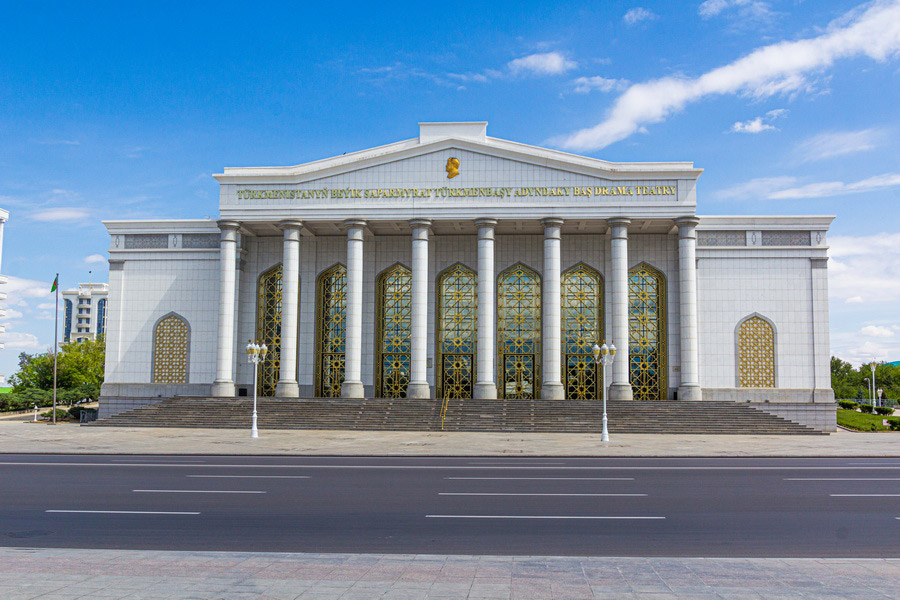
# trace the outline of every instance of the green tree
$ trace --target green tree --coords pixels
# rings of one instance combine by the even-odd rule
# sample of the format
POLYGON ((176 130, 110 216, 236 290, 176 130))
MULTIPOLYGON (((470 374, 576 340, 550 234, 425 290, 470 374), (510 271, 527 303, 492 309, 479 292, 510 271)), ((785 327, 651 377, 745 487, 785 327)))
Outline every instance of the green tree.
MULTIPOLYGON (((97 399, 104 376, 105 341, 101 335, 95 340, 86 340, 62 345, 59 352, 57 370, 58 399, 63 403, 75 399, 88 398, 97 399)), ((53 390, 53 355, 52 351, 33 354, 21 353, 19 357, 19 371, 9 379, 13 386, 13 393, 19 395, 25 394, 27 390, 53 390)))
MULTIPOLYGON (((854 369, 851 364, 836 357, 831 357, 831 379, 835 397, 839 399, 854 399, 866 401, 871 397, 869 385, 865 380, 872 377, 870 363, 865 363, 854 369)), ((876 388, 884 389, 883 398, 896 401, 900 398, 900 366, 896 366, 880 363, 876 365, 875 381, 876 379, 876 388)))

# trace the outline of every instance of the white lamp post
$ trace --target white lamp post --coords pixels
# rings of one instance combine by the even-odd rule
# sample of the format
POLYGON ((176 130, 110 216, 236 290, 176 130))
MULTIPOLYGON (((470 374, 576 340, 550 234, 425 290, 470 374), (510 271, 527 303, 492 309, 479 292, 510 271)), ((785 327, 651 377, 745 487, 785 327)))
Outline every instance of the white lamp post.
POLYGON ((601 442, 609 442, 609 437, 607 423, 607 366, 613 362, 615 357, 616 349, 614 345, 607 346, 605 342, 601 347, 595 343, 592 349, 595 362, 602 365, 602 396, 603 404, 602 427, 601 442))
POLYGON ((246 347, 246 352, 248 357, 248 361, 254 365, 253 390, 253 406, 252 419, 251 438, 258 438, 257 419, 257 398, 258 370, 259 364, 264 361, 268 350, 265 344, 258 344, 252 339, 246 347))
POLYGON ((875 378, 876 364, 874 360, 870 365, 872 377, 871 378, 871 392, 872 404, 873 406, 877 405, 876 392, 876 380, 875 378))

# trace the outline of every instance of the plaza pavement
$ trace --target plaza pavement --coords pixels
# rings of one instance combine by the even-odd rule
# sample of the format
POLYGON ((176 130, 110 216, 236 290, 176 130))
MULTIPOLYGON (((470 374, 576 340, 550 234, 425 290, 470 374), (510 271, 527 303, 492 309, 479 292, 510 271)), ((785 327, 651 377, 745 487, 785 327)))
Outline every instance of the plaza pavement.
POLYGON ((602 558, 409 555, 194 552, 0 548, 0 596, 6 600, 142 599, 147 600, 376 600, 462 599, 601 600, 732 600, 821 599, 868 600, 900 597, 900 560, 640 558, 602 558))
POLYGON ((333 455, 490 456, 703 457, 900 457, 900 433, 856 433, 841 430, 829 435, 671 435, 612 434, 610 443, 601 443, 599 434, 334 431, 292 430, 261 430, 259 439, 249 438, 249 417, 247 430, 221 429, 146 428, 96 427, 67 423, 54 425, 28 422, 29 416, 0 419, 0 453, 193 454, 254 455, 333 455))

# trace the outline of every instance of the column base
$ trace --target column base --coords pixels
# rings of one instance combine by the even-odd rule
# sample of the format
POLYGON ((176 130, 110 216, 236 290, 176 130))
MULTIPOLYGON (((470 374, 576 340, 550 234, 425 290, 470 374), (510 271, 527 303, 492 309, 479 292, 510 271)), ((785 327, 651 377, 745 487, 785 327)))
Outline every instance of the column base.
POLYGON ((407 399, 427 399, 431 398, 431 389, 429 385, 425 380, 421 382, 409 382, 407 389, 407 399))
POLYGON ((216 397, 232 397, 236 396, 236 391, 234 381, 221 381, 217 380, 212 384, 211 391, 211 396, 216 397))
POLYGON ((561 400, 565 399, 565 387, 560 383, 543 383, 541 391, 541 399, 546 400, 561 400))
POLYGON ((299 386, 296 381, 280 381, 276 383, 275 394, 276 397, 299 398, 300 394, 299 386))
POLYGON ((615 401, 624 400, 629 401, 633 400, 633 392, 632 387, 629 383, 623 384, 611 384, 608 393, 608 399, 611 401, 615 401))
POLYGON ((474 389, 474 399, 497 399, 497 387, 495 383, 491 382, 476 382, 474 389))
POLYGON ((692 385, 690 386, 680 386, 678 389, 678 401, 702 401, 702 388, 697 385, 692 385))
POLYGON ((360 399, 365 397, 363 383, 360 381, 343 381, 341 389, 341 398, 358 398, 360 399))

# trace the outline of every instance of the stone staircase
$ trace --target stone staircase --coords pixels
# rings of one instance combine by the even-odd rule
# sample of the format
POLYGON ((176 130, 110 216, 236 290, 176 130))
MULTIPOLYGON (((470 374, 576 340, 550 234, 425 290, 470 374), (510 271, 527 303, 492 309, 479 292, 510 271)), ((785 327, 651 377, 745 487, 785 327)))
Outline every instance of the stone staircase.
MULTIPOLYGON (((434 400, 382 399, 316 399, 282 400, 267 398, 258 401, 258 428, 263 429, 441 431, 441 402, 434 400)), ((608 425, 610 433, 726 434, 823 434, 818 431, 741 404, 729 402, 689 402, 685 401, 643 402, 637 401, 608 403, 608 425)), ((597 401, 497 400, 470 400, 449 400, 443 426, 444 431, 598 433, 601 428, 601 405, 597 401)), ((250 428, 252 400, 244 398, 177 397, 93 422, 90 426, 230 428, 250 428)))

